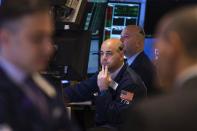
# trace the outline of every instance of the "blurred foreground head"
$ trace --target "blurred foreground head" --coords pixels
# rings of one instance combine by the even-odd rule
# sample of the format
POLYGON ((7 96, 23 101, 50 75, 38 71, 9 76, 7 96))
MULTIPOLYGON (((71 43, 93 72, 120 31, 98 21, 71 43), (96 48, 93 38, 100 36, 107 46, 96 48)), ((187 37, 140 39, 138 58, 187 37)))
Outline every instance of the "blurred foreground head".
POLYGON ((188 7, 177 10, 166 16, 162 19, 157 29, 156 37, 157 37, 156 43, 156 47, 159 51, 158 68, 159 79, 161 83, 161 86, 165 87, 164 90, 170 90, 170 88, 175 82, 177 78, 183 71, 197 64, 197 10, 197 6, 192 6, 194 7, 188 7))
POLYGON ((1 47, 0 55, 7 60, 25 72, 30 73, 44 69, 47 65, 49 58, 53 54, 53 49, 51 41, 51 37, 53 32, 53 22, 51 17, 49 13, 49 2, 46 0, 5 0, 1 3, 0 10, 0 49, 1 47))

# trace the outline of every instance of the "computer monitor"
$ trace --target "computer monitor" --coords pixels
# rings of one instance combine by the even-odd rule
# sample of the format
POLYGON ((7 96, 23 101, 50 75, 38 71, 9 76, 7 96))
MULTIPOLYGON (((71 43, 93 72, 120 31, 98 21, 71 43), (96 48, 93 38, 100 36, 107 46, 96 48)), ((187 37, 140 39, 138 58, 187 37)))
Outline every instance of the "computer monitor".
POLYGON ((106 8, 105 24, 104 29, 103 40, 105 40, 109 38, 120 38, 121 31, 125 28, 125 26, 132 24, 135 25, 139 25, 140 13, 141 7, 141 3, 131 2, 125 2, 113 0, 110 2, 108 2, 107 9, 106 8))
POLYGON ((90 52, 89 57, 88 68, 88 72, 86 73, 91 74, 93 74, 97 72, 99 68, 99 52, 98 54, 99 50, 99 40, 97 39, 92 39, 91 41, 90 52))
POLYGON ((158 26, 158 23, 163 16, 172 11, 176 9, 184 6, 197 4, 197 1, 195 0, 147 0, 146 8, 145 21, 144 25, 144 29, 146 33, 147 37, 153 37, 157 26, 158 26))
POLYGON ((152 61, 155 60, 155 52, 156 50, 154 45, 155 43, 155 38, 145 38, 144 45, 144 51, 147 55, 152 61))
POLYGON ((55 74, 60 76, 62 78, 60 79, 69 80, 82 80, 86 78, 87 76, 88 61, 89 55, 90 46, 91 36, 91 32, 87 31, 79 30, 59 30, 55 32, 54 40, 56 48, 56 52, 54 56, 50 65, 50 70, 54 72, 55 72, 55 74))

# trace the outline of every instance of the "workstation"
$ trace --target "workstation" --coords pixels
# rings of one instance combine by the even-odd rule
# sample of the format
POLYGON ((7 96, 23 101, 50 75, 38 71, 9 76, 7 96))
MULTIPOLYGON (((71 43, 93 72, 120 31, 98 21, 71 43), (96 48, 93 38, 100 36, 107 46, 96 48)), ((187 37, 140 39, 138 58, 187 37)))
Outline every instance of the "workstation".
MULTIPOLYGON (((185 52, 181 55, 182 48, 176 45, 175 43, 191 42, 189 40, 179 39, 179 36, 186 38, 194 35, 183 34, 179 28, 184 26, 189 18, 183 15, 174 17, 173 11, 180 8, 197 4, 196 0, 45 0, 42 2, 38 0, 22 0, 18 3, 11 0, 0 0, 0 54, 0 74, 2 74, 0 81, 0 96, 0 129, 21 130, 43 130, 52 131, 56 130, 83 131, 113 131, 142 130, 141 125, 145 128, 150 129, 142 121, 147 119, 137 119, 136 124, 130 124, 131 121, 135 123, 133 118, 141 118, 141 116, 134 116, 150 107, 142 104, 148 100, 160 100, 158 96, 168 94, 172 90, 166 87, 180 86, 180 80, 184 82, 187 77, 179 80, 179 71, 190 64, 192 59, 185 60, 185 52), (162 46, 165 42, 173 45, 165 48, 162 46), (184 56, 184 62, 182 62, 180 56, 184 56), (165 62, 159 59, 166 57, 165 62), (172 64, 172 71, 166 70, 170 68, 172 64), (24 47, 24 43, 30 44, 24 47), (13 44, 19 44, 18 48, 13 44), (25 121, 28 124, 20 124, 25 121), (165 15, 172 12, 172 15, 165 15), (171 76, 166 75, 171 72, 171 76), (16 100, 16 104, 11 103, 16 100), (18 124, 13 122, 18 120, 18 124), (135 110, 140 108, 139 112, 135 110), (178 67, 179 64, 184 66, 178 67)), ((183 29, 187 32, 196 31, 188 26, 183 29)), ((157 114, 154 119, 161 115, 157 114)), ((151 111, 154 106, 150 106, 151 111)), ((144 114, 149 119, 149 115, 144 114)), ((195 24, 189 23, 185 25, 195 24)))

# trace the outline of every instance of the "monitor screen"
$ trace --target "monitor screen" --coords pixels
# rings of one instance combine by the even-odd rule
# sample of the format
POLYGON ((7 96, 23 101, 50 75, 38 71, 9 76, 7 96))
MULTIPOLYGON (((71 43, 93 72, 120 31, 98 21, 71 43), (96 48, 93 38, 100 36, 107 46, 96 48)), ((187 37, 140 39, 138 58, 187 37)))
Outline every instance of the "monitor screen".
POLYGON ((99 49, 99 40, 97 39, 93 40, 95 39, 91 40, 90 52, 89 55, 88 70, 88 74, 92 74, 98 71, 99 67, 99 53, 98 55, 99 49))
POLYGON ((50 70, 54 71, 62 77, 62 79, 71 80, 82 80, 86 78, 87 76, 88 60, 89 56, 90 44, 91 37, 91 33, 88 31, 74 30, 76 31, 70 30, 60 30, 62 31, 57 31, 54 37, 55 44, 56 48, 56 52, 53 59, 52 60, 50 70))
POLYGON ((104 20, 105 16, 105 12, 107 3, 102 2, 98 3, 99 2, 95 3, 89 2, 86 9, 84 18, 85 18, 83 22, 84 30, 91 30, 94 37, 97 36, 99 37, 101 30, 103 27, 104 20))
POLYGON ((164 15, 177 8, 179 8, 188 5, 192 5, 197 4, 197 1, 195 0, 147 0, 146 6, 145 21, 144 25, 144 29, 146 33, 147 37, 153 37, 155 31, 159 21, 164 15))
POLYGON ((89 2, 100 3, 104 3, 108 1, 106 0, 86 0, 89 2))
POLYGON ((155 58, 155 50, 156 50, 154 46, 155 42, 155 38, 146 38, 144 42, 144 51, 151 60, 154 60, 155 58))
POLYGON ((120 34, 121 32, 125 27, 126 26, 130 24, 138 25, 139 23, 140 15, 141 3, 132 2, 128 2, 112 1, 108 3, 106 11, 104 31, 103 38, 103 40, 105 40, 109 38, 120 38, 120 34))

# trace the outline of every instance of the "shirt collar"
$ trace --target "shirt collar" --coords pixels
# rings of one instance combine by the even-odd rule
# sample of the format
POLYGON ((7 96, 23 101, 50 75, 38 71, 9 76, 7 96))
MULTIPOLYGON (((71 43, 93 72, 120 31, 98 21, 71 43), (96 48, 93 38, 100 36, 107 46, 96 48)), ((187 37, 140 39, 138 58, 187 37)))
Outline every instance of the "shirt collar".
MULTIPOLYGON (((0 57, 0 65, 8 76, 9 78, 13 80, 16 84, 20 85, 24 85, 24 81, 28 74, 23 71, 13 64, 6 59, 2 57, 0 57)), ((31 74, 31 75, 36 84, 40 86, 37 86, 46 94, 50 97, 52 97, 56 96, 56 92, 52 86, 43 78, 37 73, 35 73, 31 74)))
POLYGON ((135 54, 129 58, 127 58, 127 62, 129 66, 131 65, 136 58, 141 52, 139 52, 135 54))
POLYGON ((114 80, 120 71, 121 69, 124 65, 124 62, 117 70, 112 73, 110 73, 112 79, 114 80))
POLYGON ((196 76, 197 76, 197 64, 194 65, 186 69, 179 74, 175 82, 176 87, 180 87, 184 82, 196 76))
POLYGON ((23 83, 24 80, 26 76, 26 73, 13 64, 6 59, 2 57, 0 57, 0 65, 3 69, 10 79, 11 79, 15 82, 19 84, 23 83))

